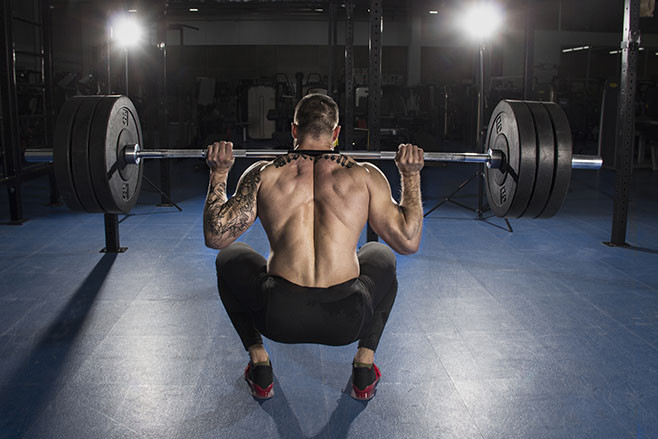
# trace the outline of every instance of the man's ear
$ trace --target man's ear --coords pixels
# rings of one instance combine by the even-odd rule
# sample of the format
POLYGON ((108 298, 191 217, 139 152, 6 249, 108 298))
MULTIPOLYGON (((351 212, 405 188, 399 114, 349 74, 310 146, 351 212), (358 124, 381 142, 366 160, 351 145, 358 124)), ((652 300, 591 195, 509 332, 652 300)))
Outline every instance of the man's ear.
POLYGON ((338 138, 341 130, 341 126, 339 125, 333 130, 332 139, 332 145, 337 145, 338 138))
POLYGON ((298 137, 297 132, 298 128, 296 124, 292 123, 291 126, 291 130, 292 136, 294 139, 298 139, 298 137))

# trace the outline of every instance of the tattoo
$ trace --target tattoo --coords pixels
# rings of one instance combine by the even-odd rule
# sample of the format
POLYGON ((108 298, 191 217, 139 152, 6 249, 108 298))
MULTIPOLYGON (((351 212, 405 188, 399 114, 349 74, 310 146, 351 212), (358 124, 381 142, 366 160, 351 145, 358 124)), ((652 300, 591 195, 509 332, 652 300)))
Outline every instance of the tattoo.
POLYGON ((301 153, 295 153, 293 152, 276 158, 273 163, 276 168, 279 168, 299 159, 307 160, 311 160, 315 163, 321 160, 329 160, 337 162, 341 166, 347 168, 352 168, 355 163, 352 159, 345 155, 333 153, 331 154, 324 154, 313 156, 301 153))
POLYGON ((227 239, 235 239, 251 226, 256 217, 256 202, 258 187, 261 180, 260 168, 254 168, 244 175, 240 181, 233 197, 227 200, 226 191, 226 181, 211 182, 207 196, 204 217, 205 230, 220 240, 227 239))

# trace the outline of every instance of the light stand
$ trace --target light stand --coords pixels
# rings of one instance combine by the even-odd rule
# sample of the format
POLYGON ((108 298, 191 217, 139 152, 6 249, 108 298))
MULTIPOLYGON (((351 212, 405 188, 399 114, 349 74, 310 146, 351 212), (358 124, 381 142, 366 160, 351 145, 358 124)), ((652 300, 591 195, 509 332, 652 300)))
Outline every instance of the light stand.
POLYGON ((129 96, 129 87, 128 83, 129 77, 129 69, 128 62, 129 58, 128 51, 128 47, 124 47, 124 55, 125 63, 124 61, 125 73, 125 89, 124 91, 126 96, 129 96))
MULTIPOLYGON (((478 171, 459 184, 455 190, 440 201, 423 215, 426 217, 444 204, 449 202, 458 206, 476 213, 477 219, 507 231, 511 233, 513 230, 507 218, 504 218, 506 229, 487 221, 494 216, 483 216, 489 209, 488 203, 485 203, 484 190, 484 178, 485 180, 484 164, 478 164, 478 171), (477 207, 473 208, 452 199, 475 178, 478 182, 478 200, 477 207)), ((479 34, 479 45, 477 79, 478 92, 477 99, 477 110, 476 123, 477 127, 476 140, 476 150, 479 152, 486 152, 485 147, 485 136, 487 127, 484 126, 484 110, 485 106, 484 73, 485 34, 479 34)), ((478 16, 486 17, 490 15, 490 11, 485 11, 481 9, 469 11, 470 18, 465 20, 468 26, 477 28, 478 16)))

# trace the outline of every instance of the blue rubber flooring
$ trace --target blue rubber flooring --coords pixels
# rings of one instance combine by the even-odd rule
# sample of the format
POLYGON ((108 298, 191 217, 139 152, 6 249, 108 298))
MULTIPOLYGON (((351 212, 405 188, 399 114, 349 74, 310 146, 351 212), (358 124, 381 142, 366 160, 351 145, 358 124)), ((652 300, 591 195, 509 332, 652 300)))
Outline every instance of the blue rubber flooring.
MULTIPOLYGON (((146 186, 132 215, 121 217, 121 242, 129 251, 118 255, 100 254, 104 241, 103 215, 80 214, 48 205, 46 178, 25 184, 25 225, 0 225, 0 438, 491 438, 658 438, 658 175, 640 171, 634 175, 628 231, 629 248, 610 248, 600 243, 610 239, 614 175, 608 171, 574 171, 569 197, 559 215, 549 220, 511 220, 514 233, 505 232, 503 220, 474 221, 474 213, 448 203, 425 219, 423 240, 418 254, 398 257, 399 294, 375 359, 384 374, 376 397, 369 403, 356 402, 347 395, 354 346, 287 345, 266 341, 275 369, 275 398, 261 403, 252 399, 241 376, 247 358, 217 296, 213 251, 204 247, 201 222, 207 175, 201 162, 174 162, 174 197, 184 211, 154 206, 160 198, 146 186)), ((476 169, 468 166, 428 167, 422 176, 426 210, 476 169)), ((269 245, 258 223, 240 239, 266 254, 269 245)), ((476 187, 473 183, 457 199, 474 205, 476 187)), ((1 221, 9 220, 6 196, 0 197, 1 221)), ((394 168, 384 166, 386 173, 396 182, 394 168)))

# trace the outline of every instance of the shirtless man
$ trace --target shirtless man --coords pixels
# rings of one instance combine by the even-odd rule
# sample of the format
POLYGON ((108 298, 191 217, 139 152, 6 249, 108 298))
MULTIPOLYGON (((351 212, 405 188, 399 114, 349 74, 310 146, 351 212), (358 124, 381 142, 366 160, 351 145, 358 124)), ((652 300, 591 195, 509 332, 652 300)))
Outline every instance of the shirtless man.
POLYGON ((227 176, 234 162, 231 142, 218 142, 208 147, 207 163, 210 169, 210 183, 204 210, 204 233, 206 246, 221 249, 216 262, 219 294, 229 316, 251 360, 244 373, 254 397, 267 399, 273 395, 273 378, 271 362, 262 342, 261 334, 281 343, 316 343, 337 346, 359 341, 352 369, 352 397, 365 400, 372 398, 381 373, 374 363, 374 354, 397 293, 396 259, 390 248, 378 242, 368 242, 357 251, 358 240, 367 220, 375 232, 399 254, 411 254, 417 251, 421 237, 423 217, 420 188, 420 171, 424 165, 422 148, 408 144, 399 146, 395 161, 401 175, 402 191, 400 204, 392 198, 389 182, 377 167, 369 163, 359 163, 334 151, 333 146, 340 132, 337 104, 325 95, 307 95, 296 105, 292 130, 295 150, 272 161, 257 161, 242 174, 233 197, 227 200, 226 191, 227 176), (255 222, 259 218, 270 242, 270 252, 268 260, 244 243, 234 241, 255 222))

